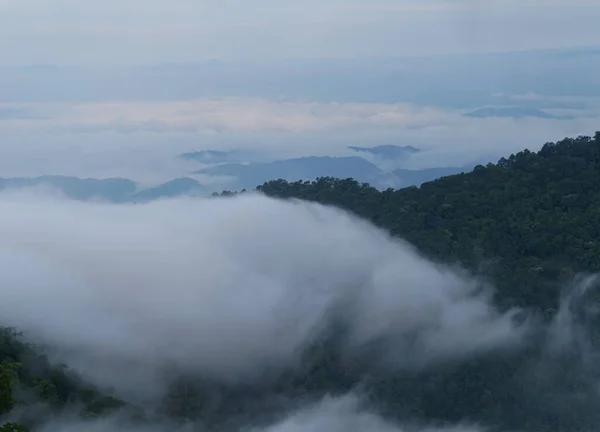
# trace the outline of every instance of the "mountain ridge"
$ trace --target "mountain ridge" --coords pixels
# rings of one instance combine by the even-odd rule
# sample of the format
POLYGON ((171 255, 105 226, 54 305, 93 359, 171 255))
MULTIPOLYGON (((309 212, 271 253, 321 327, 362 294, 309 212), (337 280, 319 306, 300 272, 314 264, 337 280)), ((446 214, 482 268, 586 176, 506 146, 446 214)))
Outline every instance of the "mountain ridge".
MULTIPOLYGON (((284 200, 303 200, 337 207, 365 219, 395 237, 405 239, 436 263, 459 264, 469 272, 481 277, 482 291, 490 281, 497 288, 495 298, 499 312, 516 311, 509 317, 516 322, 532 322, 531 331, 524 340, 503 350, 472 352, 461 361, 452 361, 429 368, 393 371, 380 366, 382 345, 391 341, 384 339, 350 356, 342 342, 349 328, 333 319, 329 329, 299 352, 297 362, 276 376, 266 373, 255 383, 220 381, 214 377, 180 374, 167 384, 165 396, 156 406, 136 407, 111 396, 111 389, 92 387, 63 366, 52 366, 38 349, 23 343, 21 336, 8 328, 0 333, 0 415, 19 407, 33 412, 39 401, 50 405, 52 416, 78 409, 74 412, 94 420, 118 411, 143 429, 167 420, 179 426, 192 424, 201 430, 239 431, 243 424, 253 430, 277 430, 270 426, 297 409, 360 391, 364 396, 359 405, 388 421, 414 425, 457 425, 468 421, 492 432, 517 431, 563 432, 572 430, 593 432, 599 423, 597 381, 600 371, 596 358, 600 349, 600 326, 597 309, 600 304, 599 279, 576 277, 600 271, 600 257, 597 240, 600 236, 600 140, 599 131, 593 137, 581 136, 545 144, 539 152, 525 150, 485 165, 477 165, 471 172, 451 175, 413 187, 380 190, 350 178, 320 177, 313 181, 272 180, 257 187, 257 193, 284 200)), ((12 423, 0 428, 4 432, 28 430, 12 423)), ((441 324, 435 320, 419 330, 426 333, 441 324)), ((481 329, 477 328, 463 336, 476 339, 481 329)), ((24 421, 33 428, 45 419, 38 417, 37 421, 24 421)), ((284 220, 276 220, 286 228, 296 228, 284 220)), ((387 271, 370 276, 387 278, 387 271)), ((451 316, 451 325, 464 318, 451 316)), ((306 282, 315 283, 309 274, 306 282)))

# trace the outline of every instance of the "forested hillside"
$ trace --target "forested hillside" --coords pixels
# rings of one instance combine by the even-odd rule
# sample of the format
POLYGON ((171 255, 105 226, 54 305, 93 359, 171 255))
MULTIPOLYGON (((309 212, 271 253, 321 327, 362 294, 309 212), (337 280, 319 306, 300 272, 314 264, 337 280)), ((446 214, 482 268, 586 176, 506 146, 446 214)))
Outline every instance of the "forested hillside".
POLYGON ((258 187, 259 191, 274 197, 303 199, 341 207, 365 218, 414 244, 428 256, 443 262, 457 262, 475 272, 490 277, 499 288, 499 299, 504 305, 532 306, 555 310, 563 282, 579 272, 600 270, 600 132, 593 137, 568 138, 555 143, 548 143, 537 153, 526 150, 486 166, 478 166, 470 173, 449 176, 415 187, 382 191, 350 179, 321 178, 311 182, 270 181, 258 187))
MULTIPOLYGON (((110 389, 94 387, 62 365, 52 365, 45 356, 11 328, 0 331, 0 432, 13 432, 28 429, 55 432, 55 429, 38 429, 39 424, 75 410, 80 417, 94 418, 120 410, 142 427, 168 420, 180 425, 190 423, 199 431, 279 430, 262 428, 286 418, 293 411, 328 396, 339 397, 359 392, 364 407, 389 421, 417 426, 442 426, 473 423, 493 432, 594 431, 600 421, 597 381, 600 376, 598 314, 588 307, 592 292, 579 292, 560 304, 562 291, 577 273, 600 271, 600 132, 594 138, 582 137, 547 144, 537 153, 525 151, 464 174, 450 176, 416 187, 382 191, 350 179, 321 178, 313 182, 273 180, 256 188, 268 196, 312 201, 344 208, 411 242, 425 255, 439 262, 461 265, 494 283, 501 308, 522 307, 515 320, 532 318, 526 340, 503 351, 494 349, 415 370, 381 367, 379 355, 386 344, 399 342, 390 336, 351 353, 343 343, 348 324, 334 322, 297 353, 297 360, 278 373, 265 373, 250 383, 218 379, 203 373, 174 374, 159 401, 146 407, 119 400, 110 389), (560 336, 563 343, 558 348, 551 343, 560 336)), ((172 347, 190 342, 176 338, 172 347)), ((140 358, 140 366, 154 359, 140 358)), ((273 223, 281 215, 272 211, 273 223)), ((241 288, 247 288, 245 279, 239 281, 241 288)), ((253 243, 248 249, 256 254, 253 243)))
MULTIPOLYGON (((66 409, 74 410, 84 417, 94 417, 109 413, 123 407, 124 403, 116 398, 103 394, 99 390, 88 384, 64 365, 53 365, 33 346, 23 341, 20 334, 12 328, 0 328, 0 416, 9 412, 18 405, 21 410, 31 408, 36 415, 26 414, 21 416, 28 426, 34 426, 54 415, 58 415, 66 409), (46 408, 40 412, 39 407, 40 401, 46 408)), ((29 430, 26 426, 12 422, 4 424, 0 423, 0 432, 19 432, 29 430)))

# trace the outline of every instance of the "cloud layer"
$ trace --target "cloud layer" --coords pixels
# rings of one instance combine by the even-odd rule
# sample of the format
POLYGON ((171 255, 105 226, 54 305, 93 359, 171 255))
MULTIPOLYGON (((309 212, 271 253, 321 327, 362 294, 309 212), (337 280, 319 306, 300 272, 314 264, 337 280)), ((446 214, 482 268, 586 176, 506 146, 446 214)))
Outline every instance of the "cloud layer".
MULTIPOLYGON (((464 272, 423 259, 411 246, 340 210, 305 202, 276 200, 255 194, 227 198, 166 200, 138 206, 75 202, 36 192, 0 193, 0 326, 16 326, 55 362, 63 362, 99 387, 112 387, 120 397, 151 412, 182 378, 191 388, 200 382, 199 400, 216 401, 220 414, 247 409, 233 421, 253 432, 353 431, 402 432, 475 432, 486 429, 461 421, 478 420, 485 426, 544 423, 550 411, 557 425, 578 425, 580 429, 596 423, 598 359, 595 331, 598 315, 592 296, 600 280, 596 277, 581 278, 565 295, 559 311, 549 325, 523 311, 500 312, 494 308, 489 287, 464 272), (315 392, 296 399, 293 393, 279 393, 277 378, 291 373, 315 392), (339 367, 353 378, 338 377, 330 367, 339 367), (325 341, 326 357, 311 351, 325 341), (313 375, 313 361, 327 363, 313 375), (416 407, 432 413, 420 416, 409 410, 416 407), (479 401, 479 394, 492 391, 489 401, 479 401), (393 409, 406 401, 409 411, 393 409), (484 414, 469 404, 481 404, 484 414)), ((78 430, 188 431, 187 427, 150 420, 150 427, 119 416, 87 422, 66 416, 49 419, 42 432, 78 430)), ((201 414, 213 415, 212 408, 201 406, 201 414)))
MULTIPOLYGON (((360 398, 350 395, 339 398, 326 398, 313 406, 299 410, 288 417, 273 425, 265 428, 241 428, 247 432, 312 432, 319 431, 342 432, 481 432, 479 428, 468 426, 461 426, 442 428, 410 426, 406 428, 390 423, 378 416, 360 408, 360 398)), ((41 428, 39 432, 76 432, 82 430, 93 432, 113 432, 117 431, 138 432, 164 432, 168 431, 183 432, 199 431, 197 427, 158 423, 153 426, 140 426, 121 421, 117 418, 111 418, 87 422, 70 418, 58 418, 46 424, 41 428)))
MULTIPOLYGON (((30 118, 7 118, 2 122, 5 128, 53 130, 59 129, 83 132, 114 131, 123 133, 140 131, 157 132, 186 132, 190 133, 226 131, 235 132, 297 132, 328 131, 340 129, 355 129, 397 127, 421 128, 434 124, 440 126, 454 119, 446 112, 434 108, 420 107, 406 103, 387 104, 377 103, 327 103, 284 101, 240 97, 189 100, 168 102, 130 102, 63 104, 6 104, 6 109, 29 110, 30 118)), ((454 120, 461 115, 456 112, 454 120)))
POLYGON ((410 427, 406 428, 397 426, 387 422, 378 416, 366 412, 360 408, 360 400, 352 395, 337 399, 331 398, 325 399, 315 406, 292 415, 281 423, 266 429, 262 432, 311 432, 316 431, 347 432, 361 432, 365 431, 380 432, 479 432, 478 428, 466 426, 459 426, 439 429, 435 428, 410 427))
POLYGON ((167 102, 57 103, 5 103, 0 108, 9 114, 0 121, 0 132, 4 136, 0 149, 5 157, 0 160, 1 177, 28 176, 56 174, 103 178, 114 176, 128 177, 146 184, 155 184, 188 174, 200 168, 197 164, 177 158, 180 153, 204 149, 249 149, 262 152, 272 159, 312 155, 344 155, 348 145, 369 146, 384 144, 412 145, 425 150, 412 158, 409 167, 460 166, 475 162, 494 160, 525 148, 535 150, 548 141, 581 134, 593 134, 597 126, 597 112, 593 108, 580 112, 573 120, 492 118, 476 119, 461 116, 462 111, 400 103, 329 103, 275 100, 258 98, 230 97, 167 102))
POLYGON ((339 211, 307 203, 278 201, 259 196, 246 196, 233 199, 175 200, 137 206, 115 206, 16 196, 4 196, 0 204, 0 254, 5 264, 0 272, 0 324, 17 326, 31 337, 54 348, 56 358, 67 361, 97 383, 114 386, 124 392, 146 385, 150 392, 154 377, 165 369, 204 374, 226 380, 250 379, 258 371, 293 365, 298 353, 322 333, 333 319, 350 329, 344 345, 352 351, 381 340, 392 341, 382 357, 389 368, 416 368, 520 343, 523 330, 514 324, 511 313, 501 315, 491 308, 488 292, 475 281, 448 268, 425 261, 411 247, 339 211), (114 365, 129 365, 123 377, 114 365))

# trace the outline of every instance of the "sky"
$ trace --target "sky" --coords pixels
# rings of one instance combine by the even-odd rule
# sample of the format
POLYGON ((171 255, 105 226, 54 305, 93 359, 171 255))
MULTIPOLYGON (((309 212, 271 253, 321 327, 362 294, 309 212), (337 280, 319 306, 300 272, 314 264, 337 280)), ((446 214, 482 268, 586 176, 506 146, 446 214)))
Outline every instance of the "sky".
POLYGON ((413 159, 409 168, 466 165, 475 162, 494 160, 525 148, 536 149, 548 141, 595 132, 600 114, 600 79, 595 72, 600 66, 600 31, 595 20, 600 14, 600 2, 589 0, 311 0, 300 2, 273 0, 109 0, 94 3, 71 0, 0 0, 0 177, 58 174, 94 177, 125 176, 150 185, 191 173, 193 167, 176 157, 183 152, 205 149, 257 149, 278 158, 321 154, 342 155, 348 145, 372 146, 383 144, 409 145, 428 150, 413 159), (569 119, 509 118, 472 119, 463 114, 487 105, 507 105, 546 110, 569 119))
POLYGON ((598 44, 600 39, 595 19, 600 13, 600 3, 591 0, 308 0, 301 2, 270 0, 245 1, 239 0, 111 0, 91 3, 74 0, 0 0, 0 63, 13 65, 34 64, 81 64, 110 65, 151 64, 166 62, 192 62, 209 59, 262 59, 414 55, 459 52, 507 51, 598 44))

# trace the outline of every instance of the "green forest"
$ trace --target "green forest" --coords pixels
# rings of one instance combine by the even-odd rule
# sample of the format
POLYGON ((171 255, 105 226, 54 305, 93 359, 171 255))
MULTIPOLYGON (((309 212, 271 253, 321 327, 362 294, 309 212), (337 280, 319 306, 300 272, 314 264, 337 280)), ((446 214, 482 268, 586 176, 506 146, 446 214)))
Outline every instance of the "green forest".
MULTIPOLYGON (((112 396, 110 390, 93 388, 64 365, 52 365, 37 348, 25 342, 15 328, 0 331, 0 415, 8 415, 17 407, 33 406, 41 400, 48 405, 48 417, 74 407, 87 419, 122 410, 143 424, 156 415, 179 421, 199 421, 213 430, 238 430, 239 424, 228 422, 234 415, 260 423, 276 417, 284 404, 280 400, 317 400, 326 394, 342 394, 360 386, 370 405, 387 418, 412 419, 416 424, 433 420, 442 424, 470 420, 492 425, 500 430, 557 431, 593 431, 600 420, 596 380, 600 375, 599 362, 584 363, 578 354, 548 358, 543 347, 543 334, 522 349, 511 354, 481 356, 464 363, 417 374, 380 375, 372 367, 368 352, 349 361, 337 349, 335 332, 320 340, 302 354, 301 365, 278 377, 265 379, 259 388, 213 382, 207 377, 183 377, 173 384, 163 402, 150 416, 139 407, 132 407, 112 396), (544 368, 544 381, 536 381, 533 372, 544 368)), ((593 137, 578 137, 545 144, 539 152, 523 151, 464 174, 449 176, 415 187, 381 191, 352 179, 320 178, 314 181, 273 180, 257 187, 258 191, 274 198, 306 200, 343 208, 412 243, 428 258, 444 263, 460 265, 494 285, 500 308, 522 307, 548 319, 557 312, 563 288, 577 275, 600 271, 600 131, 593 137)), ((0 432, 34 430, 40 419, 23 416, 17 422, 0 423, 0 432)), ((224 191, 217 199, 236 194, 224 191)), ((596 324, 591 317, 586 324, 596 324)))
POLYGON ((267 195, 280 198, 294 198, 342 207, 410 242, 429 258, 448 263, 457 263, 475 273, 488 277, 498 288, 499 303, 509 306, 526 306, 554 310, 563 284, 578 272, 594 272, 600 270, 600 132, 594 138, 582 136, 545 144, 539 152, 523 151, 485 166, 478 165, 472 172, 444 177, 417 187, 382 191, 350 179, 320 178, 313 182, 274 180, 256 188, 267 195))

